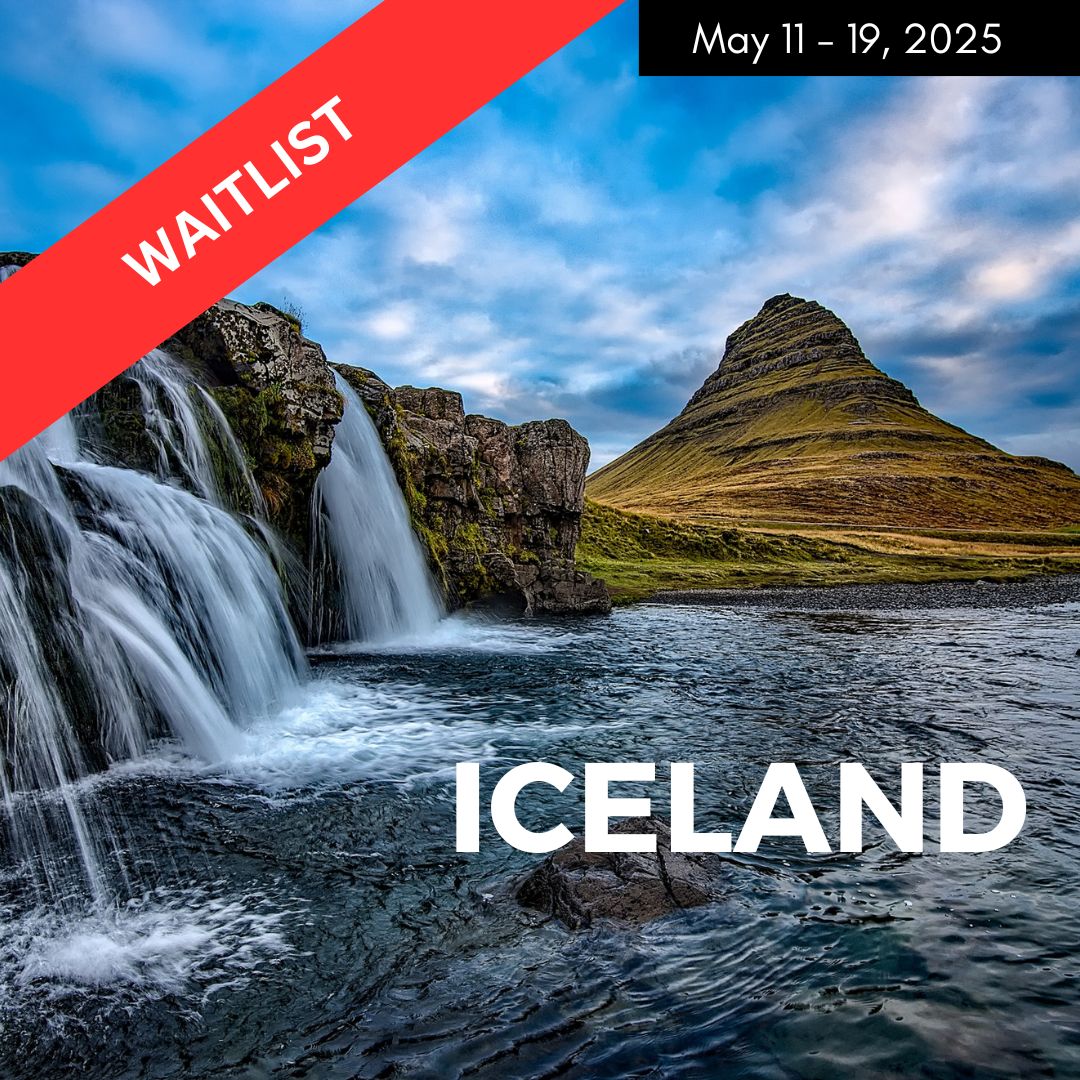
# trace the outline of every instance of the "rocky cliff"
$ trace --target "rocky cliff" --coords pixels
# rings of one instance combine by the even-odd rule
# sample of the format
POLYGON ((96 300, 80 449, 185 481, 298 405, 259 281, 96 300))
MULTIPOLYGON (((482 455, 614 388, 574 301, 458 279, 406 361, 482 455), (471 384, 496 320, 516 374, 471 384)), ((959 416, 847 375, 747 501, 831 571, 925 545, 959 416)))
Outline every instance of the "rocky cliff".
POLYGON ((513 426, 483 416, 466 414, 460 394, 437 388, 393 388, 367 369, 342 365, 337 368, 363 399, 383 439, 430 560, 453 607, 480 601, 502 602, 519 610, 538 613, 606 612, 611 605, 605 585, 575 567, 575 548, 580 534, 589 451, 587 441, 564 420, 536 421, 513 426))
MULTIPOLYGON (((18 487, 0 485, 0 586, 6 585, 19 603, 7 607, 7 613, 21 616, 18 632, 21 649, 31 658, 33 668, 44 685, 54 689, 57 710, 66 712, 85 754, 85 762, 75 762, 72 747, 35 745, 31 761, 12 760, 11 750, 19 734, 23 701, 33 700, 34 687, 20 686, 14 651, 0 648, 0 692, 0 758, 0 782, 52 768, 58 776, 77 775, 85 765, 98 770, 108 763, 99 733, 97 706, 82 647, 82 633, 69 583, 71 547, 68 536, 47 510, 18 487)), ((14 627, 9 623, 4 630, 14 635, 14 627)), ((0 588, 0 600, 11 601, 0 588)))
POLYGON ((721 363, 675 420, 590 478, 589 495, 597 501, 620 509, 705 520, 747 520, 895 526, 973 528, 1045 528, 1080 523, 1080 479, 1065 466, 1043 459, 1012 456, 927 412, 907 387, 874 367, 847 326, 832 312, 813 302, 782 294, 767 301, 758 314, 731 334, 721 363))
MULTIPOLYGON (((299 319, 264 302, 249 306, 227 299, 214 304, 160 347, 187 368, 220 409, 246 455, 268 517, 299 552, 305 551, 309 539, 311 494, 319 472, 329 462, 335 427, 342 415, 343 403, 321 345, 304 337, 299 319)), ((107 383, 77 411, 81 434, 92 442, 96 455, 107 463, 153 472, 162 449, 148 436, 143 389, 128 372, 107 383)), ((0 266, 24 267, 37 256, 27 252, 2 252, 0 266)), ((257 508, 244 504, 245 492, 237 490, 238 510, 250 512, 257 508)))
MULTIPOLYGON (((611 604, 604 584, 575 568, 589 452, 587 441, 562 420, 537 421, 512 427, 493 419, 465 414, 460 395, 440 389, 391 388, 369 370, 342 366, 339 370, 361 394, 377 424, 411 510, 413 520, 452 608, 480 601, 504 602, 517 610, 540 613, 607 611, 611 604)), ((344 404, 322 346, 304 336, 298 319, 267 304, 246 305, 223 299, 162 344, 162 349, 191 373, 212 403, 224 416, 250 466, 263 508, 245 504, 252 494, 236 490, 237 510, 262 511, 305 565, 311 532, 311 495, 320 471, 330 460, 335 432, 344 404)), ((80 411, 80 425, 103 462, 159 472, 161 449, 147 428, 145 389, 129 372, 106 384, 80 411)), ((0 265, 25 265, 33 254, 0 253, 0 265)))
POLYGON ((304 337, 298 320, 265 303, 249 306, 223 299, 177 333, 162 347, 189 365, 208 388, 246 452, 272 522, 303 552, 309 539, 311 493, 320 470, 330 461, 335 426, 342 416, 343 403, 321 345, 304 337))

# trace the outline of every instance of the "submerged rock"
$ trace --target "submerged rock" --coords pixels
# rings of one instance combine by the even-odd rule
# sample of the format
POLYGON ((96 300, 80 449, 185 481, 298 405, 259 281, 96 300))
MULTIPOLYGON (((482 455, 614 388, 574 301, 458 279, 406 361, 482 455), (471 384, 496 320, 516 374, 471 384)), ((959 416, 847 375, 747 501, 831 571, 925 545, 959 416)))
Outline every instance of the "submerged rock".
POLYGON ((658 842, 656 853, 586 853, 583 839, 579 838, 550 856, 519 885, 515 896, 522 906, 555 916, 572 929, 585 928, 598 918, 637 926, 681 909, 702 906, 722 897, 722 861, 715 855, 673 853, 670 848, 670 831, 666 822, 656 817, 629 819, 610 829, 612 833, 655 833, 658 842))
POLYGON ((367 369, 342 365, 337 368, 365 402, 382 437, 411 511, 412 518, 452 606, 487 601, 530 613, 603 613, 611 608, 606 586, 574 566, 574 553, 580 534, 589 443, 564 420, 531 421, 514 427, 484 416, 466 414, 460 394, 437 388, 391 387, 367 369))

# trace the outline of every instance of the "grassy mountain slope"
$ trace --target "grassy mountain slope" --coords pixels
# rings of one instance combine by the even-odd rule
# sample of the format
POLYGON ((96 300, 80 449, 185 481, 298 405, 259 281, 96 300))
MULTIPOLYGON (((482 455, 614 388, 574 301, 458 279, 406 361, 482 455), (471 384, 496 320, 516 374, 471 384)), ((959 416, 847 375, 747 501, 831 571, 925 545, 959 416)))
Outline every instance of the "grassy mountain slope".
POLYGON ((857 340, 838 317, 817 303, 785 295, 775 297, 729 337, 721 365, 671 423, 589 478, 588 495, 596 502, 625 510, 701 521, 827 523, 835 525, 929 529, 1048 529, 1080 523, 1080 478, 1065 466, 1043 459, 1012 456, 927 412, 904 385, 886 376, 866 358, 857 340))

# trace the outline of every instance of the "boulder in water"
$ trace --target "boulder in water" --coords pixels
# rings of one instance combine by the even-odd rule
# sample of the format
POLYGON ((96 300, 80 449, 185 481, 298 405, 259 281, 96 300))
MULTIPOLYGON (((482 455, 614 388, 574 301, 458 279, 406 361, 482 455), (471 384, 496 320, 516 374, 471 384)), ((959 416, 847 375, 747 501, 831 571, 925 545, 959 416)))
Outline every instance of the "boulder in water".
POLYGON ((550 856, 517 887, 516 898, 523 906, 555 916, 572 929, 586 928, 599 919, 637 926, 676 911, 705 905, 723 896, 723 863, 716 855, 672 853, 669 826, 661 818, 651 817, 626 820, 611 828, 611 833, 656 833, 657 852, 589 853, 580 837, 550 856))

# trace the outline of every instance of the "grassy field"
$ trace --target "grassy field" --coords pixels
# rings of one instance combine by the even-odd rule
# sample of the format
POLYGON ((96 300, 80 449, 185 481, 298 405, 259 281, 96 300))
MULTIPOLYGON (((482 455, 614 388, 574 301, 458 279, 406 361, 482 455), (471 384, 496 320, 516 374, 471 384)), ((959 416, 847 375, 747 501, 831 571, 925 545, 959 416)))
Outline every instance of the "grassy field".
POLYGON ((1080 534, 1075 529, 1059 533, 870 529, 757 522, 749 527, 728 527, 628 513, 588 500, 576 557, 579 566, 606 581, 617 604, 643 599, 660 590, 785 585, 816 585, 888 582, 924 582, 950 580, 1015 580, 1040 574, 1080 572, 1080 534))

